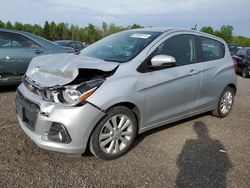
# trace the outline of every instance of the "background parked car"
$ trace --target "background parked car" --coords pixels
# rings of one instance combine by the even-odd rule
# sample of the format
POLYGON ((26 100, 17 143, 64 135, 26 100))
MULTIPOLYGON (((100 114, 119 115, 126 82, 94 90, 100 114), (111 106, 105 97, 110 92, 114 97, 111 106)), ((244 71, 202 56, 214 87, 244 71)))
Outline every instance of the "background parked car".
POLYGON ((26 32, 12 30, 4 29, 0 29, 0 85, 13 84, 19 83, 23 74, 25 73, 31 59, 36 56, 40 55, 60 53, 75 53, 74 49, 66 47, 62 47, 57 45, 52 42, 40 37, 30 33, 26 32))
POLYGON ((85 46, 82 42, 69 40, 57 40, 59 41, 55 41, 55 43, 61 46, 70 47, 74 49, 75 49, 76 52, 78 52, 85 48, 85 46))
POLYGON ((229 50, 232 56, 236 54, 239 49, 241 49, 241 47, 237 44, 228 44, 229 50))
POLYGON ((250 73, 250 47, 246 48, 243 48, 237 51, 236 55, 233 56, 233 59, 237 62, 236 67, 236 73, 240 74, 245 78, 249 77, 250 73))

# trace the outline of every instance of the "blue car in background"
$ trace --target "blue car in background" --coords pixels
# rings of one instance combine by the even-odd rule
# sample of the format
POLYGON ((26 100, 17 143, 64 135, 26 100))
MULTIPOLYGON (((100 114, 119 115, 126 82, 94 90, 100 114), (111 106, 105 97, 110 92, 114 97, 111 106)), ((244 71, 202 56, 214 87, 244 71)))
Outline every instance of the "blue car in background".
POLYGON ((7 85, 16 84, 20 82, 23 74, 25 73, 28 66, 32 58, 41 55, 51 54, 64 53, 73 53, 76 51, 72 48, 60 46, 54 43, 43 38, 27 32, 19 31, 4 29, 0 29, 0 85, 7 85))
POLYGON ((76 52, 80 52, 82 50, 86 47, 84 43, 83 45, 83 43, 79 41, 65 40, 57 40, 59 41, 55 41, 55 43, 61 46, 69 47, 73 48, 76 52))

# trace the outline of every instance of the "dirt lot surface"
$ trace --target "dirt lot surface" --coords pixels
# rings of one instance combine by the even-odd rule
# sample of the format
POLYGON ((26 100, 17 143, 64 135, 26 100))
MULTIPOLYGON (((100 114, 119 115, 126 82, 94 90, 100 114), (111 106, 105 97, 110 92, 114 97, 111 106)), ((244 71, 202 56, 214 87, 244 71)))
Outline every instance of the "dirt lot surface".
POLYGON ((238 91, 235 101, 234 107, 230 115, 223 119, 219 119, 207 114, 195 117, 148 132, 139 136, 133 149, 122 158, 112 161, 101 161, 89 154, 85 154, 85 156, 75 157, 46 151, 37 147, 24 133, 18 125, 12 101, 14 100, 15 92, 16 87, 0 87, 0 187, 117 187, 229 187, 250 188, 250 182, 250 79, 242 79, 238 77, 238 91))

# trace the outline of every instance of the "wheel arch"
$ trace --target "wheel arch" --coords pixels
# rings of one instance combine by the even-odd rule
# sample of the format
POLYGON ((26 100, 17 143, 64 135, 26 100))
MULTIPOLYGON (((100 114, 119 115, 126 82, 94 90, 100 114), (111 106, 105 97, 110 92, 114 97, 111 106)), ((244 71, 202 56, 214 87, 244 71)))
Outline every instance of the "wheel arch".
POLYGON ((233 89, 234 90, 234 94, 236 94, 237 90, 237 88, 235 84, 231 83, 227 85, 229 87, 233 89))
POLYGON ((137 122, 137 126, 138 126, 137 132, 138 132, 141 122, 141 114, 139 109, 134 103, 130 102, 117 102, 119 103, 114 104, 105 110, 105 112, 114 107, 118 106, 122 106, 126 107, 131 110, 134 114, 136 118, 137 122))
MULTIPOLYGON (((141 120, 141 114, 139 109, 134 103, 130 102, 120 102, 116 103, 112 105, 103 111, 106 113, 109 109, 110 109, 117 106, 122 106, 126 107, 131 110, 134 114, 137 122, 137 133, 135 134, 138 134, 140 128, 141 120)), ((92 129, 89 135, 86 149, 89 150, 90 142, 90 140, 91 136, 97 125, 102 119, 104 116, 96 123, 96 124, 92 129)))

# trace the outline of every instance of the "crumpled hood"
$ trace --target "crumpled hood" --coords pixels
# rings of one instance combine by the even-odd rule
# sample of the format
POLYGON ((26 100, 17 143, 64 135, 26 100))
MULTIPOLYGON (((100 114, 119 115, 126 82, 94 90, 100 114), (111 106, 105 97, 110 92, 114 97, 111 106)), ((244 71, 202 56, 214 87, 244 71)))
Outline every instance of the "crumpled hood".
POLYGON ((26 75, 33 81, 37 84, 44 87, 51 87, 59 85, 65 85, 73 81, 78 75, 80 69, 96 69, 104 71, 111 71, 117 67, 118 63, 111 62, 107 62, 103 60, 98 59, 84 56, 80 55, 70 54, 54 54, 52 55, 48 55, 40 56, 33 58, 27 70, 26 75))

